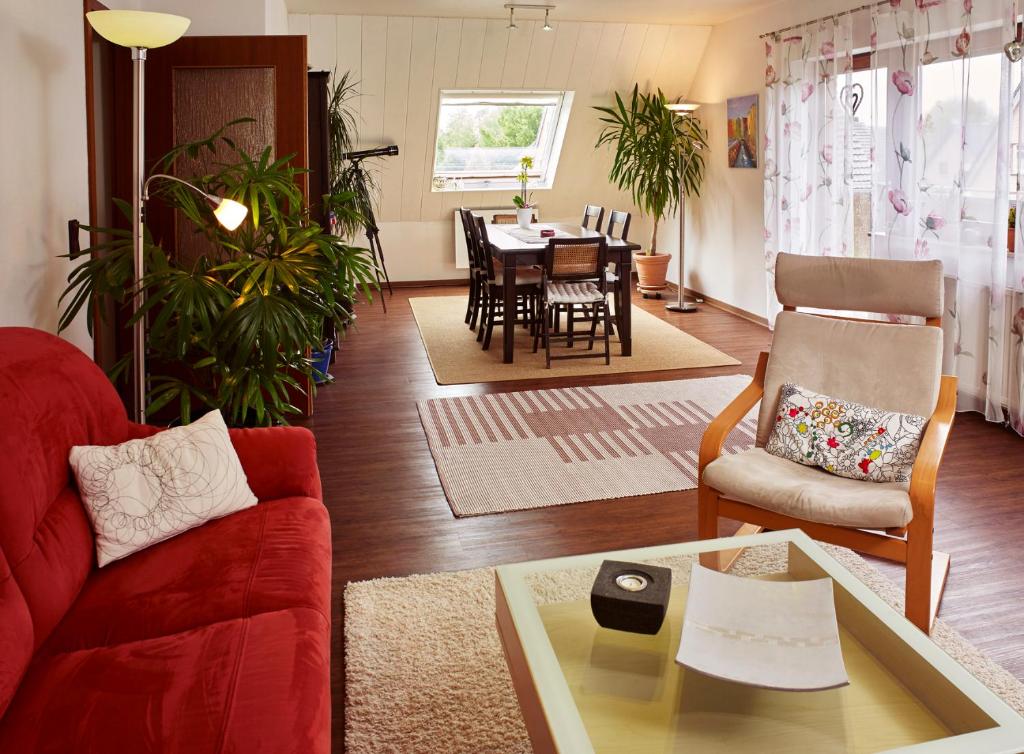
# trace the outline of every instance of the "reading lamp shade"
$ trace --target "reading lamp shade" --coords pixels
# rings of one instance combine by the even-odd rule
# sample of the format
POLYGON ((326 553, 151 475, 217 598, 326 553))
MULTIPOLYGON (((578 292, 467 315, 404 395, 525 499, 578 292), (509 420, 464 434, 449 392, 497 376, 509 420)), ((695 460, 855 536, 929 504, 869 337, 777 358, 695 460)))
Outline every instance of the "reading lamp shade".
POLYGON ((247 215, 248 209, 243 204, 227 198, 223 198, 218 200, 213 212, 219 223, 229 231, 233 231, 240 225, 247 215))
POLYGON ((120 46, 152 49, 167 45, 179 39, 187 30, 190 24, 190 19, 180 16, 162 13, 128 10, 103 10, 86 13, 88 21, 96 32, 109 41, 120 46))

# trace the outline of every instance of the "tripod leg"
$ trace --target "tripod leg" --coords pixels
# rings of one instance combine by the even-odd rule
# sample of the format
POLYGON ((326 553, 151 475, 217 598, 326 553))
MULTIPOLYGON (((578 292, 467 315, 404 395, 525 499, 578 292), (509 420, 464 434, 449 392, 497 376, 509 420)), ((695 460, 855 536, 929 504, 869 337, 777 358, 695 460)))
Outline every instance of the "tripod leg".
MULTIPOLYGON (((378 289, 382 294, 381 285, 381 265, 379 259, 376 237, 374 231, 368 231, 367 234, 368 245, 371 252, 372 259, 374 266, 374 274, 378 289)), ((382 295, 381 300, 384 313, 387 313, 387 305, 382 295)))
POLYGON ((376 255, 379 261, 380 268, 383 273, 385 282, 388 288, 389 295, 393 295, 393 290, 391 285, 384 258, 383 249, 380 240, 378 231, 374 229, 373 234, 376 247, 376 255))

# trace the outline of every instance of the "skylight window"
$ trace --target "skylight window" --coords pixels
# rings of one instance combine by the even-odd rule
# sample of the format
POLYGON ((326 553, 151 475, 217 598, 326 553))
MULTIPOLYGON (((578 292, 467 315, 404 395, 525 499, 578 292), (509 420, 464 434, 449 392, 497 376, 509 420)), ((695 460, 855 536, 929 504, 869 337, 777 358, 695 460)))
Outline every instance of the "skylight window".
POLYGON ((531 189, 544 189, 552 186, 571 106, 572 92, 502 91, 441 91, 432 187, 434 191, 506 189, 515 188, 520 158, 532 156, 531 189))

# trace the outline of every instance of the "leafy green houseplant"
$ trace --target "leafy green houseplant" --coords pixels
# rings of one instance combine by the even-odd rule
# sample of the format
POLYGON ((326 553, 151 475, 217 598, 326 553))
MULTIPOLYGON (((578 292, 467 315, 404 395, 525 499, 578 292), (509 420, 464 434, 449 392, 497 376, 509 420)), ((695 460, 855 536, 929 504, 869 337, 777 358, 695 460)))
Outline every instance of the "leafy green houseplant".
MULTIPOLYGON (((321 347, 324 320, 343 326, 353 315, 343 302, 355 300, 360 292, 369 297, 374 283, 373 266, 366 249, 354 248, 311 221, 297 179, 303 170, 289 165, 291 154, 274 160, 269 147, 256 157, 240 149, 224 132, 232 123, 206 139, 178 146, 161 159, 157 172, 172 172, 180 156, 223 155, 210 174, 187 178, 205 192, 241 201, 249 208, 249 218, 233 232, 218 225, 205 201, 188 188, 173 182, 154 183, 154 196, 180 212, 191 227, 208 241, 193 262, 178 261, 147 234, 144 242, 145 276, 141 282, 146 302, 139 315, 148 319, 147 347, 150 365, 148 413, 175 408, 180 421, 187 424, 194 414, 218 408, 233 425, 286 423, 288 416, 300 413, 289 396, 304 389, 316 375, 307 354, 321 347)), ((123 306, 132 296, 132 242, 129 230, 87 227, 108 240, 69 256, 77 263, 62 297, 61 329, 67 327, 84 306, 102 313, 108 301, 123 306)), ((128 368, 130 353, 112 369, 112 378, 128 368)), ((120 209, 130 218, 130 206, 119 201, 120 209)))
POLYGON ((653 218, 653 228, 647 255, 658 254, 657 237, 659 222, 679 207, 681 187, 687 196, 698 196, 704 176, 705 164, 701 150, 707 147, 707 133, 694 117, 680 117, 670 110, 665 95, 659 90, 655 93, 640 93, 636 84, 626 102, 618 92, 613 107, 598 106, 594 108, 603 116, 599 120, 604 124, 597 141, 597 147, 608 146, 615 150, 609 178, 618 188, 629 191, 634 203, 641 212, 653 218))
POLYGON ((365 219, 370 216, 375 188, 372 174, 362 170, 353 170, 353 164, 344 156, 355 149, 358 138, 358 123, 351 104, 359 96, 356 84, 351 78, 351 71, 339 76, 334 74, 328 104, 328 162, 331 199, 327 205, 335 220, 334 230, 345 237, 351 238, 365 229, 365 219))

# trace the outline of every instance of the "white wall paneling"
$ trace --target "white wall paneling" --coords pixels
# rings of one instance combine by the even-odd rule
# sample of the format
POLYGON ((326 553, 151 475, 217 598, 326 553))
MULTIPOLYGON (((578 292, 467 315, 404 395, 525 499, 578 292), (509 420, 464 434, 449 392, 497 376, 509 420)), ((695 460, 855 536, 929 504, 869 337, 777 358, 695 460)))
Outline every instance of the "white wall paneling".
MULTIPOLYGON (((439 91, 444 89, 509 88, 573 90, 575 97, 554 188, 534 193, 545 218, 576 219, 587 202, 633 211, 629 197, 608 184, 609 151, 593 149, 600 126, 593 105, 610 103, 613 90, 627 91, 637 80, 643 88, 661 87, 669 97, 686 96, 711 28, 627 23, 557 22, 553 31, 543 32, 541 20, 517 18, 518 30, 507 30, 507 20, 491 19, 290 14, 290 33, 308 35, 311 66, 340 72, 351 71, 361 93, 356 103, 363 148, 393 142, 400 146, 400 156, 377 162, 377 177, 381 192, 379 218, 388 269, 393 280, 427 280, 463 277, 465 272, 454 267, 452 211, 460 205, 493 206, 510 204, 512 192, 431 192, 439 91)), ((634 219, 634 239, 647 245, 650 222, 634 219)))

